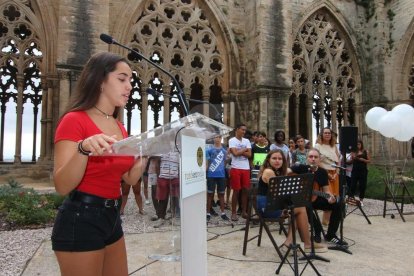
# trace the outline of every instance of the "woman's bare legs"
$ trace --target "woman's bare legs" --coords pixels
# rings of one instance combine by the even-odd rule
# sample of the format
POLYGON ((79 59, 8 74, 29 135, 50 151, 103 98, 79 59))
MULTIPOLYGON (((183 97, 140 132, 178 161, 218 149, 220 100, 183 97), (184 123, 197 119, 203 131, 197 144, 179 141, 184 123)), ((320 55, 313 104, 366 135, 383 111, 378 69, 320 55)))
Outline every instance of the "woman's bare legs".
POLYGON ((75 275, 79 276, 110 275, 121 275, 123 276, 128 274, 125 241, 123 237, 121 239, 101 250, 82 252, 70 252, 54 251, 59 264, 62 276, 66 276, 75 275))
MULTIPOLYGON (((311 246, 309 228, 308 219, 306 209, 305 207, 299 207, 301 208, 294 208, 296 226, 295 224, 295 226, 299 233, 301 240, 304 242, 305 248, 309 248, 311 246)), ((285 245, 289 246, 293 241, 293 239, 291 225, 289 225, 288 235, 284 243, 285 245)))

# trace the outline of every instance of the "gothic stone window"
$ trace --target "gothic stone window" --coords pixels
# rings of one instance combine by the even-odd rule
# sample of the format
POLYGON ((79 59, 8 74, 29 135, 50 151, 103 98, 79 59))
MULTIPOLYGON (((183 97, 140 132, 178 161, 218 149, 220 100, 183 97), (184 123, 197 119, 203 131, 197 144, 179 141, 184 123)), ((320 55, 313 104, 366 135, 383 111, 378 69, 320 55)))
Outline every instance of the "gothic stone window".
MULTIPOLYGON (((7 3, 0 6, 0 105, 1 109, 0 120, 0 162, 11 162, 17 155, 21 161, 35 162, 40 153, 40 120, 42 96, 41 77, 42 74, 39 68, 41 64, 43 55, 39 45, 39 40, 30 21, 22 8, 16 5, 7 3), (22 152, 15 152, 16 146, 20 147, 22 152), (21 140, 15 138, 21 133, 21 140), (20 145, 15 144, 20 140, 20 145), (17 128, 21 126, 21 130, 17 128)), ((32 10, 29 1, 22 1, 29 9, 24 10, 32 10)))
MULTIPOLYGON (((222 101, 222 84, 225 67, 224 49, 220 48, 217 34, 219 30, 214 30, 200 1, 190 0, 149 0, 144 3, 143 8, 128 34, 129 40, 129 46, 165 69, 173 75, 188 98, 199 100, 210 101, 221 109, 222 101)), ((136 98, 141 100, 128 105, 127 109, 138 108, 141 114, 148 111, 147 129, 157 125, 166 123, 162 114, 167 111, 169 120, 177 119, 183 115, 177 97, 178 90, 169 77, 139 58, 132 54, 128 56, 136 73, 133 82, 141 84, 135 86, 133 92, 136 98), (159 96, 155 97, 151 95, 143 96, 148 88, 154 89, 159 96), (142 110, 143 101, 147 101, 148 110, 142 110)), ((190 112, 203 111, 199 104, 190 103, 190 112)))
MULTIPOLYGON (((312 128, 318 134, 321 128, 325 126, 337 129, 346 123, 350 125, 355 125, 355 94, 357 90, 356 76, 357 72, 353 54, 340 28, 336 26, 332 17, 321 10, 312 15, 303 25, 300 29, 294 41, 292 49, 293 57, 293 91, 292 96, 300 98, 297 105, 299 107, 298 118, 289 118, 292 120, 301 122, 308 121, 308 116, 312 116, 312 128), (312 109, 304 107, 304 101, 310 101, 308 105, 312 109)), ((311 129, 305 124, 298 123, 298 129, 299 133, 309 138, 311 129)), ((290 108, 295 108, 295 104, 290 104, 290 108)))

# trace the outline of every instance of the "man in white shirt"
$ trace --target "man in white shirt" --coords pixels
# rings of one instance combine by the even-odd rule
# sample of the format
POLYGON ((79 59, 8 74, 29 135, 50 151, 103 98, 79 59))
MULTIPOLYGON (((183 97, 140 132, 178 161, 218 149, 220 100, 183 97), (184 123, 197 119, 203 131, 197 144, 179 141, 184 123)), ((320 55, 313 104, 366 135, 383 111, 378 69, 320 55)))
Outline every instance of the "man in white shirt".
POLYGON ((232 156, 230 176, 230 185, 233 190, 232 201, 232 213, 231 217, 232 221, 237 221, 238 219, 236 211, 237 207, 239 192, 241 191, 242 195, 241 197, 242 217, 247 218, 247 191, 250 187, 250 168, 249 159, 251 156, 251 144, 249 140, 243 137, 247 129, 245 124, 240 124, 236 126, 235 132, 235 136, 229 140, 229 148, 232 156))

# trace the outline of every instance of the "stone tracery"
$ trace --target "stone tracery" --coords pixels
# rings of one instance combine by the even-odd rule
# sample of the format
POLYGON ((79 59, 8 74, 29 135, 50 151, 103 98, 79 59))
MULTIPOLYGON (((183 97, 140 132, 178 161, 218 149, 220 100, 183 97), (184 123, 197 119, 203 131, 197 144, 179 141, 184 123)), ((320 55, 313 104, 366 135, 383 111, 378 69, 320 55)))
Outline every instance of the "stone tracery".
MULTIPOLYGON (((224 56, 225 50, 218 45, 216 33, 203 10, 196 1, 187 1, 177 0, 173 1, 157 0, 150 0, 145 3, 144 8, 132 27, 128 36, 132 38, 129 43, 130 47, 136 49, 145 56, 158 57, 154 61, 177 77, 187 97, 199 100, 210 100, 221 108, 222 100, 222 78, 227 67, 224 56)), ((149 65, 133 57, 129 56, 140 79, 146 86, 134 88, 134 92, 143 93, 148 86, 160 93, 165 93, 170 95, 168 103, 163 107, 164 97, 154 98, 148 95, 148 105, 154 112, 154 118, 147 118, 154 121, 155 125, 166 123, 158 116, 162 110, 169 113, 168 119, 171 119, 171 112, 177 112, 179 108, 178 99, 176 95, 177 91, 168 76, 160 74, 149 65), (161 84, 157 86, 151 83, 157 77, 161 84), (171 88, 166 89, 166 85, 171 88)), ((190 108, 202 113, 204 107, 190 102, 190 108)))
MULTIPOLYGON (((311 112, 315 121, 315 127, 318 133, 321 128, 325 126, 336 128, 346 124, 355 124, 354 118, 354 114, 344 114, 344 104, 354 103, 347 99, 354 99, 357 89, 355 64, 352 60, 349 47, 340 30, 334 23, 334 20, 322 10, 313 14, 303 25, 296 37, 292 47, 293 59, 292 63, 293 69, 293 93, 297 95, 306 94, 313 103, 311 112)), ((292 131, 298 131, 309 138, 309 127, 305 129, 298 124, 298 128, 292 131)), ((299 120, 306 118, 304 113, 309 111, 299 110, 299 120)), ((355 112, 351 108, 347 110, 355 112)))
MULTIPOLYGON (((16 161, 30 161, 34 162, 38 156, 39 149, 36 144, 40 139, 38 133, 38 129, 40 120, 39 111, 41 109, 42 97, 41 66, 43 58, 42 52, 39 46, 39 39, 27 15, 19 6, 11 4, 5 4, 0 9, 0 13, 3 15, 0 20, 0 36, 2 43, 0 47, 1 54, 0 59, 0 67, 1 76, 0 89, 1 121, 0 130, 2 138, 0 142, 0 161, 4 161, 4 148, 5 142, 9 145, 17 144, 17 148, 14 154, 16 161), (21 156, 21 139, 16 139, 12 141, 5 141, 5 131, 6 127, 9 131, 12 126, 5 126, 9 118, 5 116, 13 116, 12 112, 6 113, 8 108, 16 106, 16 113, 15 118, 19 123, 27 116, 33 114, 33 121, 27 127, 32 134, 32 143, 27 143, 32 145, 32 156, 21 156), (33 109, 24 110, 23 106, 29 106, 33 109)), ((17 137, 21 137, 22 129, 15 129, 15 133, 10 135, 17 137)), ((21 1, 25 4, 30 8, 30 1, 21 1)))

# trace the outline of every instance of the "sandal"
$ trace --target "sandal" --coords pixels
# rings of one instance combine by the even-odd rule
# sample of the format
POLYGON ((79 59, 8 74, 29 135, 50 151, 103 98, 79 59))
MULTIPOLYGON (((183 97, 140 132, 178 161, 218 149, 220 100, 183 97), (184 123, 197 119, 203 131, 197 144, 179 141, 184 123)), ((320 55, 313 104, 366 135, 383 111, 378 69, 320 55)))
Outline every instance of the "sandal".
POLYGON ((231 216, 231 220, 234 221, 238 221, 239 220, 236 214, 232 214, 231 216))

